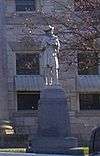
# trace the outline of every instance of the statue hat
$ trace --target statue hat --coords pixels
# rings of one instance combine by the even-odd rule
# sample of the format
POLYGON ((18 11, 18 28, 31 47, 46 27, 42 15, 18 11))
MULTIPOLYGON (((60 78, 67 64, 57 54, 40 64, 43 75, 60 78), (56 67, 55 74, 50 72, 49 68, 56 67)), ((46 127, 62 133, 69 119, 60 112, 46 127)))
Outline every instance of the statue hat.
POLYGON ((49 25, 45 27, 44 31, 46 32, 51 30, 55 30, 53 29, 55 28, 50 25, 49 25))

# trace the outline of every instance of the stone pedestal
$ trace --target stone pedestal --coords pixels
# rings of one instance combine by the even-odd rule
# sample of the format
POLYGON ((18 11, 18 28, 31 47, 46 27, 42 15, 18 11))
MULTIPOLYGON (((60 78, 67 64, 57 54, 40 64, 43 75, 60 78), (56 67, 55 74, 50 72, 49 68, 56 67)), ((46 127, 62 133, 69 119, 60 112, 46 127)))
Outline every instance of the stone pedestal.
POLYGON ((39 121, 38 125, 38 129, 37 136, 33 136, 32 142, 31 143, 30 150, 31 152, 40 153, 66 153, 69 149, 77 146, 77 139, 70 136, 70 124, 68 111, 68 107, 65 94, 63 89, 62 88, 58 86, 55 87, 48 87, 42 90, 40 97, 40 101, 38 117, 39 121))

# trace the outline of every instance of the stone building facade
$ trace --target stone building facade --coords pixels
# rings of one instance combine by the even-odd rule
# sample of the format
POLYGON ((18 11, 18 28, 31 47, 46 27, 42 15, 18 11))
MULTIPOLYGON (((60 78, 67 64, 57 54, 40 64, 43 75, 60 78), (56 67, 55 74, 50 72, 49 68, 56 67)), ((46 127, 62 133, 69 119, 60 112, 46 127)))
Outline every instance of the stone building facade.
MULTIPOLYGON (((44 17, 40 13, 42 10, 43 14, 49 15, 55 13, 59 14, 64 13, 60 5, 56 5, 53 0, 18 0, 0 0, 0 4, 3 9, 0 10, 0 33, 2 37, 0 39, 0 45, 2 45, 0 51, 2 55, 0 55, 0 65, 1 63, 0 72, 0 85, 3 87, 0 87, 0 120, 4 119, 12 121, 14 125, 16 133, 21 134, 35 134, 37 130, 38 120, 37 116, 38 108, 38 103, 40 92, 43 86, 43 77, 41 63, 41 53, 40 44, 42 37, 44 34, 43 27, 48 24, 44 17), (5 28, 4 25, 4 21, 5 23, 5 28)), ((60 64, 59 76, 59 80, 65 90, 66 94, 67 102, 69 107, 70 117, 72 136, 76 136, 83 142, 89 139, 90 133, 93 128, 100 125, 100 65, 99 61, 98 62, 92 71, 79 71, 79 67, 74 64, 70 67, 72 68, 68 71, 63 71, 63 69, 66 64, 60 64)), ((68 4, 72 10, 74 9, 73 5, 75 1, 71 0, 64 0, 64 3, 68 4)), ((99 49, 94 57, 95 63, 100 57, 99 49)), ((82 55, 76 55, 75 58, 78 57, 81 61, 82 55)), ((53 26, 57 27, 57 23, 54 22, 53 26)), ((85 61, 85 56, 83 56, 83 57, 85 61)))

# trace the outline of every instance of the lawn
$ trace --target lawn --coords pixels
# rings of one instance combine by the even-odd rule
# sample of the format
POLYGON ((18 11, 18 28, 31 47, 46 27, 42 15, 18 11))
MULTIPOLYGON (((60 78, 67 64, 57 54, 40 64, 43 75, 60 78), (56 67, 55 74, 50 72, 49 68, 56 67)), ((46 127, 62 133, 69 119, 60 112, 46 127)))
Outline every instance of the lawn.
POLYGON ((87 147, 83 147, 84 154, 85 156, 89 155, 89 148, 87 147))
MULTIPOLYGON (((6 152, 19 153, 26 153, 26 148, 3 148, 1 149, 0 147, 0 152, 6 152)), ((82 150, 85 156, 88 156, 89 152, 89 148, 87 147, 80 147, 76 148, 82 150)))
POLYGON ((0 152, 7 152, 20 153, 26 153, 26 148, 0 148, 0 152))

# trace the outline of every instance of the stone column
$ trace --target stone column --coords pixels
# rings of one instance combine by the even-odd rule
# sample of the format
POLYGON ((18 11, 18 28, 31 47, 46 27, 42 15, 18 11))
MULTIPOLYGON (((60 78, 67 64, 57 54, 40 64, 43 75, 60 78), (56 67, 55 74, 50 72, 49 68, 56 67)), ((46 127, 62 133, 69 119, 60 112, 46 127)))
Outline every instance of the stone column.
POLYGON ((8 83, 7 81, 8 77, 7 62, 7 53, 6 38, 5 29, 6 31, 5 26, 5 6, 4 2, 5 4, 4 0, 0 0, 0 120, 8 120, 8 83))

